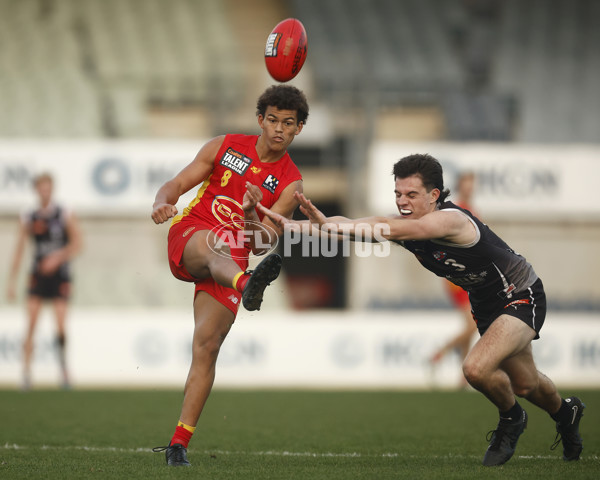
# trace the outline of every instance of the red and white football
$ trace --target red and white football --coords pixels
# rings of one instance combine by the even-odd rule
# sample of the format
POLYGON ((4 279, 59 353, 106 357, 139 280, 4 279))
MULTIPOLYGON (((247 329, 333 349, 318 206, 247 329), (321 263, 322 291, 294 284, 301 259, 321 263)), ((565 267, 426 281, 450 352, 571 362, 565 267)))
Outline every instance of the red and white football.
POLYGON ((269 35, 267 39, 265 51, 265 61, 267 70, 274 79, 280 82, 286 82, 294 78, 300 71, 306 59, 307 53, 307 37, 305 29, 303 25, 298 19, 293 18, 289 18, 277 24, 269 35))

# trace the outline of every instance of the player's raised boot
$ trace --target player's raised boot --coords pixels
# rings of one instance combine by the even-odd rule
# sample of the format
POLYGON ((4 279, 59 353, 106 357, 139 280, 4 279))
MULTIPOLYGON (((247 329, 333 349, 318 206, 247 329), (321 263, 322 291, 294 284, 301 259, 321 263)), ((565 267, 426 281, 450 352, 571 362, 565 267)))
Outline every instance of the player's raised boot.
POLYGON ((489 446, 485 454, 482 462, 484 466, 497 466, 506 463, 513 455, 515 451, 517 442, 527 425, 528 417, 524 409, 521 418, 516 422, 512 422, 501 419, 498 424, 496 430, 489 432, 487 438, 490 442, 489 446))
POLYGON ((566 421, 560 422, 556 422, 556 430, 557 432, 555 441, 551 447, 553 451, 562 441, 563 447, 563 459, 567 461, 578 460, 583 449, 582 439, 579 433, 579 424, 582 417, 585 406, 579 398, 575 397, 570 397, 564 400, 568 403, 571 411, 570 418, 566 421))
POLYGON ((165 451, 166 463, 170 466, 184 466, 188 467, 192 465, 187 458, 187 449, 181 444, 176 443, 165 447, 157 447, 153 448, 153 452, 158 452, 165 451))
POLYGON ((270 254, 258 264, 254 270, 249 272, 251 275, 242 293, 242 302, 246 310, 250 311, 259 310, 262 302, 265 288, 278 277, 281 268, 282 260, 278 254, 270 254))

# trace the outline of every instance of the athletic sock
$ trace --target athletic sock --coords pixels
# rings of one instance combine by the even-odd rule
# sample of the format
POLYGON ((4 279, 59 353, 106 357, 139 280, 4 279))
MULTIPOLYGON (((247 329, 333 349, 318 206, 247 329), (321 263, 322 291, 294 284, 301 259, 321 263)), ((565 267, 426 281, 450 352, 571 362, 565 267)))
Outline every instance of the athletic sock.
POLYGON ((242 293, 251 275, 242 271, 235 275, 232 283, 235 290, 242 293))
POLYGON ((174 434, 169 445, 180 444, 187 448, 190 440, 196 428, 185 424, 183 422, 179 421, 174 434))
POLYGON ((523 410, 519 403, 516 400, 514 406, 510 409, 504 412, 500 411, 500 419, 506 421, 515 422, 521 419, 523 410))
POLYGON ((550 414, 551 418, 555 421, 559 423, 564 423, 561 421, 565 420, 568 421, 571 417, 572 413, 571 409, 565 400, 565 399, 561 398, 561 405, 558 411, 554 414, 550 414))

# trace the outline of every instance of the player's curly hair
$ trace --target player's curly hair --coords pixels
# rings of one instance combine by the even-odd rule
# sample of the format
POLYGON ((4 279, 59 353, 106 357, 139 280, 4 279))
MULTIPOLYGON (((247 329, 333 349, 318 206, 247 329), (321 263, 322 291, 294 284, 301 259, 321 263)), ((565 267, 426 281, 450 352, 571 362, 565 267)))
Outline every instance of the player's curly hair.
POLYGON ((268 106, 272 106, 282 110, 296 110, 299 123, 306 124, 309 113, 309 109, 307 100, 305 94, 297 88, 290 85, 272 85, 258 98, 256 116, 260 115, 264 116, 268 106))
POLYGON ((441 165, 438 160, 428 154, 412 154, 401 159, 393 165, 393 174, 395 179, 403 179, 413 175, 419 176, 428 192, 435 188, 440 191, 440 195, 437 201, 440 204, 444 202, 450 193, 450 189, 444 189, 443 170, 441 165))

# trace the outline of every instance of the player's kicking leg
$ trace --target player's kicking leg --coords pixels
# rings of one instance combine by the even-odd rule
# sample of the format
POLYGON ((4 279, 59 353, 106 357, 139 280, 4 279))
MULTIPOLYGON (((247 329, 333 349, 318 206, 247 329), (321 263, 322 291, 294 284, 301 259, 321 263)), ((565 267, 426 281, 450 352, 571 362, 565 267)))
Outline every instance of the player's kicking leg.
POLYGON ((282 261, 280 256, 276 254, 267 255, 253 271, 243 272, 235 261, 231 258, 231 254, 228 246, 221 246, 217 249, 219 239, 212 231, 197 231, 185 246, 182 259, 187 271, 196 278, 200 279, 211 277, 220 285, 229 288, 233 288, 242 294, 242 302, 245 308, 250 311, 259 310, 262 302, 264 291, 268 285, 278 277, 282 261))

